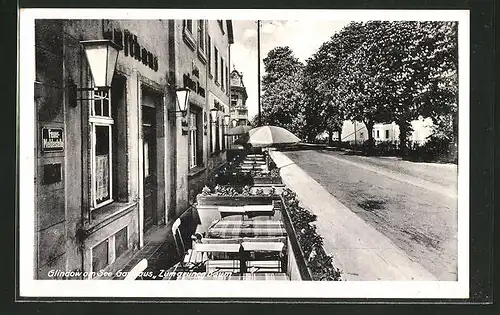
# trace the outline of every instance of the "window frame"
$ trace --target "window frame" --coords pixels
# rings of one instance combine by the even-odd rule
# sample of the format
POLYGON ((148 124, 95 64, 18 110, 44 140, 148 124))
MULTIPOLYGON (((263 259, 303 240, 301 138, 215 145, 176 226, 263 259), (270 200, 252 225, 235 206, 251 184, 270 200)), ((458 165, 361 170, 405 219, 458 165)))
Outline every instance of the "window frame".
POLYGON ((224 91, 225 91, 224 72, 224 59, 221 55, 220 60, 220 72, 221 90, 224 91))
POLYGON ((183 21, 185 21, 185 29, 191 33, 192 35, 193 33, 193 20, 191 20, 187 19, 183 21), (190 24, 190 28, 189 26, 190 24))
POLYGON ((230 87, 230 83, 228 67, 226 64, 225 69, 226 83, 227 95, 229 95, 230 87))
POLYGON ((219 52, 217 48, 217 47, 214 46, 214 58, 215 62, 214 67, 215 79, 215 83, 219 85, 219 68, 218 66, 219 52))
POLYGON ((189 123, 188 132, 189 136, 188 140, 189 154, 189 168, 190 170, 200 165, 198 153, 199 145, 198 140, 199 136, 198 132, 200 132, 198 125, 199 121, 198 117, 198 113, 192 110, 189 114, 189 123), (193 119, 194 116, 194 121, 193 119))
POLYGON ((209 34, 207 34, 207 55, 208 69, 208 73, 211 78, 213 77, 212 72, 212 57, 211 50, 212 52, 211 38, 209 34))
POLYGON ((191 50, 195 50, 197 46, 196 43, 196 41, 193 34, 193 21, 195 20, 183 20, 183 38, 185 42, 191 50), (191 26, 191 28, 188 27, 188 22, 190 22, 191 26))
POLYGON ((113 189, 113 132, 115 128, 115 123, 112 116, 111 99, 111 89, 105 90, 98 90, 90 92, 92 95, 90 105, 91 103, 88 120, 90 133, 90 168, 91 190, 91 194, 90 211, 92 211, 114 202, 113 189), (108 128, 108 169, 109 175, 108 179, 109 199, 99 202, 97 200, 97 184, 96 182, 97 178, 96 169, 97 159, 96 150, 97 140, 96 127, 98 126, 108 128), (101 103, 101 115, 103 111, 103 106, 102 105, 104 100, 108 100, 108 112, 109 116, 97 115, 95 113, 96 100, 95 98, 96 92, 100 94, 107 92, 107 96, 101 96, 105 98, 98 101, 101 103))
POLYGON ((205 20, 197 20, 197 30, 198 46, 197 44, 198 50, 198 56, 201 61, 205 64, 207 63, 206 48, 206 43, 207 45, 206 38, 206 25, 205 20))

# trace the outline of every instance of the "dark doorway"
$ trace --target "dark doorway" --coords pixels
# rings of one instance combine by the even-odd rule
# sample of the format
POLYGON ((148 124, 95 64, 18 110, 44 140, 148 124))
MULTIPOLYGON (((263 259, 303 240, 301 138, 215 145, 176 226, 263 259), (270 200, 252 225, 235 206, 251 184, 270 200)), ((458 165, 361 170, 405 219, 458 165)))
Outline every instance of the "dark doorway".
POLYGON ((142 105, 142 122, 143 144, 143 184, 144 190, 143 194, 144 206, 144 215, 143 219, 144 227, 144 231, 147 231, 154 223, 156 219, 157 205, 157 148, 156 125, 156 111, 155 104, 158 100, 152 95, 143 90, 142 105))

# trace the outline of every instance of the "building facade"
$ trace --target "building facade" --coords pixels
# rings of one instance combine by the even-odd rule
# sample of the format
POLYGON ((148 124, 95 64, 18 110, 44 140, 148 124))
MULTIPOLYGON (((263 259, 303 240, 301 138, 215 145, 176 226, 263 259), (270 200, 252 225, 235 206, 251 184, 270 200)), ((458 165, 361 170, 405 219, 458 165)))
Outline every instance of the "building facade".
MULTIPOLYGON (((367 130, 363 122, 344 121, 341 137, 342 137, 342 141, 361 143, 369 139, 368 138, 367 130)), ((373 138, 376 143, 385 142, 390 142, 395 144, 399 143, 399 127, 395 122, 390 124, 374 124, 373 131, 373 138)), ((413 130, 407 139, 412 143, 424 144, 427 140, 427 137, 432 134, 432 120, 429 118, 421 118, 411 122, 413 130)), ((338 132, 335 138, 334 136, 334 140, 338 140, 338 132)))
POLYGON ((48 271, 54 269, 82 272, 81 278, 99 278, 99 271, 116 271, 144 244, 144 240, 152 227, 166 225, 188 209, 208 175, 225 162, 225 148, 220 140, 217 146, 210 141, 223 134, 225 126, 221 123, 209 127, 210 109, 216 108, 217 119, 221 120, 225 112, 229 113, 228 65, 230 61, 230 45, 233 41, 232 21, 179 20, 36 20, 35 29, 36 71, 35 88, 36 134, 35 153, 36 158, 35 239, 35 274, 38 279, 48 279, 48 271), (81 41, 109 38, 120 47, 110 89, 94 89, 93 78, 81 41), (176 90, 181 87, 190 89, 187 113, 178 112, 176 90), (215 46, 218 51, 219 64, 210 56, 215 46), (209 77, 210 71, 219 71, 219 82, 209 77))
POLYGON ((246 103, 248 96, 243 81, 243 74, 234 69, 231 73, 231 122, 235 121, 234 125, 245 125, 249 124, 248 117, 248 111, 246 103))

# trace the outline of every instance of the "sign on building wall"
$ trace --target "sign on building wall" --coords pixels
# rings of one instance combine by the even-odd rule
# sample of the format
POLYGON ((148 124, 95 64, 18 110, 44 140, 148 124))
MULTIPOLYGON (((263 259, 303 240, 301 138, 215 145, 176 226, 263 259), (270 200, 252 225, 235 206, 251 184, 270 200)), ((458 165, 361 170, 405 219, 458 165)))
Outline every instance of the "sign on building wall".
POLYGON ((141 62, 153 70, 157 72, 159 68, 158 61, 158 56, 139 43, 138 36, 126 29, 122 30, 114 26, 112 20, 103 20, 103 38, 111 40, 121 47, 125 56, 129 56, 141 62))
POLYGON ((63 128, 42 128, 42 152, 59 152, 64 151, 63 128))

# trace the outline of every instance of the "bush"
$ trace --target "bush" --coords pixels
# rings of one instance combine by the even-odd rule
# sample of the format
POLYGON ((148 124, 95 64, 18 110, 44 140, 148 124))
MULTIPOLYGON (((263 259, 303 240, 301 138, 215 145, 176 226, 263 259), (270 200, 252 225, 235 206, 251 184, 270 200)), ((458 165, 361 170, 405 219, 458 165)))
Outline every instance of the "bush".
POLYGON ((299 205, 299 201, 295 192, 288 188, 285 188, 282 193, 282 196, 289 213, 293 225, 297 235, 297 240, 307 260, 307 264, 312 273, 313 280, 328 280, 341 281, 341 271, 333 266, 332 257, 327 255, 323 247, 323 238, 317 233, 316 228, 313 222, 317 220, 317 216, 299 205))
POLYGON ((376 154, 379 155, 384 156, 395 155, 397 150, 397 146, 394 144, 390 142, 386 141, 382 142, 381 142, 376 145, 376 154))
POLYGON ((450 150, 452 144, 449 138, 433 135, 431 135, 426 143, 422 145, 414 144, 412 149, 409 152, 409 158, 413 160, 422 161, 446 161, 455 159, 455 153, 450 150))

